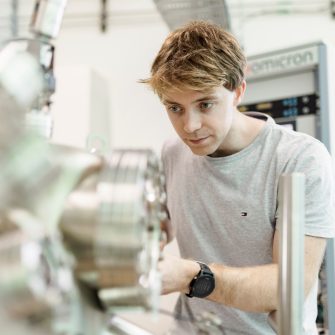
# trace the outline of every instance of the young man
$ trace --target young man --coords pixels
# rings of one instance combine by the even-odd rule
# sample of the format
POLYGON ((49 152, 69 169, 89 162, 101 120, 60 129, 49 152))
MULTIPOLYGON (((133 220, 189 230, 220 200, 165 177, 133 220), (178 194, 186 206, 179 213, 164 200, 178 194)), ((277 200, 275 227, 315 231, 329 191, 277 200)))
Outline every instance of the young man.
MULTIPOLYGON (((226 334, 275 334, 267 322, 268 313, 278 308, 277 292, 278 274, 278 233, 276 227, 278 179, 282 173, 301 172, 306 175, 305 266, 305 286, 304 329, 306 335, 317 335, 315 322, 317 310, 316 302, 318 273, 325 249, 326 239, 334 236, 334 191, 331 159, 323 144, 310 136, 292 131, 275 124, 273 118, 257 113, 242 114, 237 109, 246 88, 245 78, 246 60, 236 40, 218 26, 208 23, 195 21, 171 33, 165 41, 152 66, 151 77, 143 82, 148 83, 160 97, 179 139, 167 142, 163 149, 162 156, 167 184, 168 208, 172 224, 176 232, 181 258, 166 257, 160 264, 162 275, 162 293, 182 292, 177 307, 178 316, 200 315, 204 311, 212 311, 220 317, 226 334)), ((182 334, 183 322, 180 327, 175 334, 182 334)))

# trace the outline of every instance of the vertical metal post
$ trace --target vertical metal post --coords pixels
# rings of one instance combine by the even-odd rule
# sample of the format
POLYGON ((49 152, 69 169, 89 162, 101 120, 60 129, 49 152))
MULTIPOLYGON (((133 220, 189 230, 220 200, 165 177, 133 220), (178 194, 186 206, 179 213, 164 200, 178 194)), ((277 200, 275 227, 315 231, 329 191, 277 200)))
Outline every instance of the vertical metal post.
POLYGON ((63 18, 66 5, 68 0, 35 0, 34 12, 32 16, 32 20, 30 24, 30 28, 31 32, 38 36, 44 36, 47 40, 57 38, 63 18))
POLYGON ((326 255, 326 269, 327 305, 327 323, 328 327, 329 335, 335 335, 335 320, 334 316, 335 310, 335 279, 334 281, 335 273, 335 247, 334 243, 335 239, 333 238, 328 240, 327 244, 326 255))
MULTIPOLYGON (((335 106, 333 95, 334 85, 331 74, 332 74, 335 68, 333 59, 334 53, 333 48, 330 52, 330 46, 322 43, 319 48, 319 65, 318 78, 320 97, 320 122, 318 139, 323 142, 333 157, 335 156, 335 141, 333 133, 331 130, 335 122, 334 114, 335 106)), ((335 315, 335 238, 327 240, 327 246, 325 258, 326 260, 326 274, 327 296, 327 323, 329 335, 335 335, 335 318, 332 316, 335 315)))
POLYGON ((305 192, 305 176, 300 173, 295 173, 291 174, 285 174, 280 177, 279 190, 279 215, 278 219, 279 227, 279 288, 278 335, 300 335, 303 333, 302 320, 304 297, 304 232, 303 232, 305 216, 304 204, 305 192))
POLYGON ((100 26, 101 32, 105 33, 107 31, 108 19, 108 12, 107 5, 108 1, 106 0, 101 0, 101 12, 100 17, 101 21, 100 22, 100 26))
POLYGON ((18 35, 18 0, 12 0, 11 3, 11 36, 13 37, 17 37, 18 35))

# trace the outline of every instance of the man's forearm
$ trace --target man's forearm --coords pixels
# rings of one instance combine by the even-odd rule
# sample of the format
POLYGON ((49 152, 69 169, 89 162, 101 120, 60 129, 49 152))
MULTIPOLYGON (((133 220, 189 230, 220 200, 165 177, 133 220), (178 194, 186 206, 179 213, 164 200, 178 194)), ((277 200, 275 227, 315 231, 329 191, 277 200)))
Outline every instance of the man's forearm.
MULTIPOLYGON (((235 308, 251 312, 269 312, 277 309, 278 303, 278 265, 275 263, 270 264, 250 267, 233 267, 217 264, 209 264, 210 269, 214 272, 215 278, 215 290, 206 298, 208 299, 235 308)), ((182 259, 175 257, 166 257, 159 265, 162 276, 162 294, 177 292, 189 293, 189 285, 191 281, 198 273, 200 269, 198 264, 192 260, 182 259)), ((309 236, 305 236, 304 242, 305 246, 304 262, 304 276, 305 298, 309 293, 316 282, 326 246, 326 239, 309 236)), ((278 261, 278 236, 276 232, 274 239, 274 250, 273 255, 274 263, 278 261)))
MULTIPOLYGON (((277 302, 278 264, 271 264, 259 266, 240 268, 242 267, 229 267, 224 265, 214 264, 209 264, 210 269, 214 272, 215 280, 215 290, 206 298, 208 299, 235 308, 252 312, 268 312, 277 309, 277 302)), ((194 261, 170 256, 164 259, 160 264, 160 268, 162 275, 162 294, 166 294, 176 292, 189 293, 189 285, 193 277, 197 275, 200 269, 199 265, 194 261)))
POLYGON ((278 264, 271 264, 259 266, 240 268, 230 267, 217 264, 211 264, 209 265, 215 276, 215 290, 208 297, 209 300, 224 304, 231 307, 251 312, 268 312, 277 309, 278 299, 277 289, 278 283, 278 264))

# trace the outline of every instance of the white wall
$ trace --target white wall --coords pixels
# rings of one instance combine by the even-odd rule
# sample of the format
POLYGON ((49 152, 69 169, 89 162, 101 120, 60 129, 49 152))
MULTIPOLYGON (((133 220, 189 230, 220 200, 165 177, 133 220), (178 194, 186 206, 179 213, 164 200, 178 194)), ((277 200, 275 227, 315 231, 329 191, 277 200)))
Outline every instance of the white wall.
MULTIPOLYGON (((168 29, 155 9, 151 0, 129 0, 119 1, 113 0, 110 9, 111 17, 115 12, 115 19, 111 18, 108 31, 105 35, 99 32, 98 24, 76 24, 65 17, 63 27, 56 42, 56 56, 55 69, 56 77, 63 67, 78 67, 92 69, 106 79, 107 87, 110 118, 108 122, 110 126, 110 142, 113 147, 151 147, 158 153, 165 138, 175 134, 156 96, 146 87, 142 84, 136 83, 138 79, 148 76, 151 63, 161 44, 168 33, 168 29)), ((260 52, 303 43, 325 38, 335 41, 335 23, 327 13, 302 15, 267 15, 251 17, 247 15, 247 11, 232 11, 232 22, 235 35, 239 38, 247 54, 255 54, 260 52)), ((80 0, 69 2, 68 10, 71 16, 80 6, 82 13, 88 10, 97 14, 99 9, 97 3, 91 2, 89 6, 80 0)), ((71 89, 72 101, 71 105, 80 103, 81 96, 75 85, 71 89)), ((73 125, 69 122, 65 124, 57 124, 56 127, 62 127, 62 132, 75 132, 73 125)), ((64 110, 63 103, 62 110, 55 109, 53 113, 72 113, 64 110)), ((243 1, 239 0, 240 5, 252 3, 254 0, 243 1)), ((67 81, 62 72, 60 81, 67 81)))
POLYGON ((323 39, 331 40, 335 45, 335 20, 330 18, 326 13, 322 14, 317 13, 313 15, 291 15, 265 16, 247 20, 239 33, 247 55, 252 55, 265 51, 278 49, 282 47, 298 45, 323 39))
MULTIPOLYGON (((55 74, 64 67, 83 67, 92 68, 105 78, 108 84, 108 91, 110 110, 110 126, 111 142, 114 147, 150 147, 158 152, 164 140, 174 133, 158 99, 146 86, 137 82, 140 78, 146 78, 149 74, 152 61, 168 31, 162 21, 151 23, 137 24, 112 25, 107 34, 102 34, 98 31, 98 27, 74 29, 63 29, 56 43, 57 52, 56 57, 55 74)), ((80 103, 80 90, 76 91, 76 86, 73 86, 71 91, 72 99, 80 103)), ((71 132, 76 131, 72 124, 68 124, 58 126, 71 132)), ((66 113, 61 110, 55 110, 54 113, 66 113)))
POLYGON ((110 119, 108 81, 100 76, 89 66, 72 65, 70 66, 57 66, 57 88, 53 98, 54 102, 52 106, 53 116, 53 126, 52 141, 55 143, 90 149, 95 149, 101 152, 110 147, 109 121, 110 119))

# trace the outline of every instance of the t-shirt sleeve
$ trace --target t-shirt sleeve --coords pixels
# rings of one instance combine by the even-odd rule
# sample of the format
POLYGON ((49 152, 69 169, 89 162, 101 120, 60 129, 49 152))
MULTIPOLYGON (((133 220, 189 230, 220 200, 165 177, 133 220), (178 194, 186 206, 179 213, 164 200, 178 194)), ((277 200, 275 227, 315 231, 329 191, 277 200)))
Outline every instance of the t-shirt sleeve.
POLYGON ((290 173, 295 172, 302 172, 305 176, 305 235, 308 235, 320 237, 331 238, 335 236, 335 196, 334 169, 332 159, 324 145, 320 142, 314 140, 308 147, 303 150, 293 159, 287 164, 284 172, 290 173))

